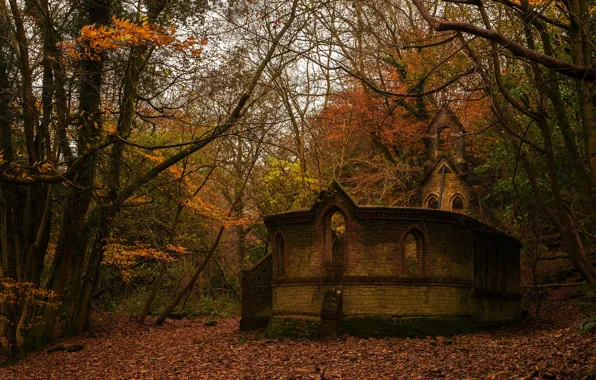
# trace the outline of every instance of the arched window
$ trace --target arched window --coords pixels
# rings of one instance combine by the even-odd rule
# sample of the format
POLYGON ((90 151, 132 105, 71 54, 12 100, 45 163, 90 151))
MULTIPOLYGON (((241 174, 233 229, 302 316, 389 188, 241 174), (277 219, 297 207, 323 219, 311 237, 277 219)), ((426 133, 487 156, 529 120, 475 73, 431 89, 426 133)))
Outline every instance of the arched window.
POLYGON ((327 216, 327 229, 326 234, 328 240, 326 246, 330 253, 330 266, 333 271, 344 270, 345 264, 346 240, 346 216, 338 209, 336 209, 327 216))
POLYGON ((423 256, 424 244, 424 235, 417 229, 412 229, 404 236, 403 245, 403 274, 407 276, 412 276, 419 275, 421 271, 421 265, 423 256))
POLYGON ((464 209, 464 202, 463 198, 459 195, 455 195, 457 196, 454 196, 451 203, 452 209, 452 211, 457 212, 462 212, 464 209))
POLYGON ((438 128, 437 133, 437 138, 438 142, 437 147, 439 151, 446 152, 452 150, 453 141, 454 141, 451 128, 445 126, 438 128))
POLYGON ((428 197, 426 201, 426 207, 432 209, 439 209, 439 203, 438 198, 434 195, 432 195, 428 197))
POLYGON ((286 260, 285 253, 286 255, 285 248, 285 242, 282 235, 278 233, 276 236, 275 241, 275 249, 277 256, 278 269, 278 273, 279 277, 285 276, 285 258, 286 260))
POLYGON ((331 218, 331 226, 332 248, 331 262, 333 266, 339 268, 343 267, 344 263, 345 255, 345 237, 346 223, 344 215, 340 212, 335 212, 331 218))

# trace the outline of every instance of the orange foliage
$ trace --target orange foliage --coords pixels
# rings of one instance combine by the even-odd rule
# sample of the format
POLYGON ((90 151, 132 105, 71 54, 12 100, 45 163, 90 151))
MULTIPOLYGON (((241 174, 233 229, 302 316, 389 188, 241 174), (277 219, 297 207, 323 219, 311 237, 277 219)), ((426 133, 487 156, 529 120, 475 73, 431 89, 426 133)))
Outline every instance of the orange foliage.
MULTIPOLYGON (((28 282, 18 282, 11 278, 4 277, 0 273, 0 303, 7 305, 25 304, 28 307, 34 308, 47 307, 45 306, 57 307, 61 302, 54 302, 55 292, 42 288, 38 285, 28 282)), ((26 330, 30 329, 42 322, 42 316, 34 315, 22 326, 26 330)), ((8 322, 5 314, 0 314, 0 323, 8 322)), ((5 340, 3 336, 0 341, 5 340)))
POLYGON ((193 35, 184 40, 175 37, 176 29, 171 26, 166 29, 145 20, 139 24, 126 19, 120 19, 112 16, 113 26, 106 26, 86 25, 81 30, 81 36, 71 41, 57 43, 64 51, 65 55, 75 60, 85 59, 90 60, 99 60, 101 52, 107 50, 117 50, 121 48, 149 44, 156 46, 172 46, 178 51, 189 51, 195 56, 201 55, 203 46, 207 44, 207 39, 197 40, 193 35))
POLYGON ((491 133, 493 124, 489 124, 494 118, 491 110, 490 101, 481 90, 469 94, 465 99, 462 99, 454 102, 449 106, 453 110, 466 131, 466 150, 467 154, 473 157, 478 161, 483 161, 488 159, 497 141, 494 133, 491 133))
MULTIPOLYGON (((182 164, 177 164, 168 167, 161 175, 166 175, 178 179, 182 178, 182 184, 184 191, 181 195, 171 194, 180 204, 184 204, 187 209, 191 212, 222 223, 224 227, 228 228, 232 226, 246 226, 255 222, 257 215, 250 215, 246 214, 240 217, 229 215, 227 209, 223 209, 219 206, 226 203, 217 195, 220 192, 211 188, 211 185, 206 184, 200 194, 197 194, 193 197, 189 197, 196 192, 198 185, 202 181, 197 181, 197 178, 186 174, 184 170, 179 166, 182 164)), ((135 148, 135 153, 156 164, 162 163, 165 159, 160 151, 147 152, 139 148, 135 148)), ((149 202, 147 196, 132 198, 127 204, 139 204, 149 202)))
POLYGON ((382 143, 391 149, 394 154, 410 153, 415 154, 420 153, 423 147, 421 136, 424 131, 424 124, 408 114, 403 107, 398 107, 387 102, 381 97, 362 86, 357 85, 352 88, 341 92, 334 96, 331 103, 321 115, 326 131, 326 139, 331 142, 340 142, 345 136, 348 131, 373 136, 380 139, 382 143))
MULTIPOLYGON (((123 239, 109 239, 108 243, 105 250, 102 264, 115 266, 120 272, 122 277, 125 281, 129 281, 132 276, 132 270, 139 259, 153 259, 159 261, 171 262, 175 259, 171 254, 138 242, 135 242, 133 246, 124 244, 123 239)), ((169 245, 165 248, 175 253, 185 253, 187 250, 180 246, 175 246, 169 245)))

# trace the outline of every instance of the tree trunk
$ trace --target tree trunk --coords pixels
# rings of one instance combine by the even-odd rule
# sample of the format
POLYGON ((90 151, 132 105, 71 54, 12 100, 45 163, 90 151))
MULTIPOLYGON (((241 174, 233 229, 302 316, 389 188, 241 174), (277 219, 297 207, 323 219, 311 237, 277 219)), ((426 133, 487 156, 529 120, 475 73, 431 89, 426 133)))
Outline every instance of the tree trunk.
MULTIPOLYGON (((64 300, 66 287, 70 278, 70 304, 72 308, 76 302, 80 284, 73 281, 77 278, 71 275, 80 260, 84 260, 87 240, 81 238, 86 215, 88 211, 92 196, 90 188, 94 185, 95 169, 95 158, 92 154, 85 161, 73 180, 77 185, 70 188, 54 258, 53 268, 47 283, 46 288, 54 292, 53 302, 60 302, 64 300)), ((99 113, 101 106, 101 90, 103 79, 103 54, 97 61, 84 60, 81 64, 79 99, 79 122, 81 126, 77 142, 77 152, 84 152, 90 144, 94 144, 98 137, 101 126, 101 118, 99 113)), ((86 0, 87 18, 81 22, 85 24, 108 25, 109 19, 111 0, 102 0, 96 1, 86 0)), ((44 311, 42 338, 50 340, 57 338, 55 328, 58 309, 50 304, 44 311)), ((58 138, 62 140, 62 149, 66 159, 71 154, 68 145, 65 140, 65 125, 59 125, 58 132, 58 138)), ((60 89, 58 102, 64 102, 64 95, 60 89)), ((58 118, 66 118, 61 113, 58 118)))
POLYGON ((199 277, 202 272, 211 258, 214 254, 219 244, 220 240, 225 229, 222 225, 219 230, 218 234, 215 241, 212 245, 209 252, 202 263, 197 270, 189 282, 182 291, 175 296, 173 300, 159 316, 155 323, 156 325, 160 325, 164 322, 177 306, 186 294, 191 291, 199 277))

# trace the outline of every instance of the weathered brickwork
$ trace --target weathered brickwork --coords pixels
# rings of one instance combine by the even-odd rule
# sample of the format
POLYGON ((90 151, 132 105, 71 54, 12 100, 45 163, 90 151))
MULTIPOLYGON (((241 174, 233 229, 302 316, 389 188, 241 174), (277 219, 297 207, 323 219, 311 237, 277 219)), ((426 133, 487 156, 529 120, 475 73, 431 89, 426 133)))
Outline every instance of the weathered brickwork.
POLYGON ((420 200, 420 207, 438 209, 448 211, 469 213, 475 210, 473 193, 467 181, 467 176, 470 169, 466 155, 465 142, 465 130, 453 112, 447 107, 442 107, 428 127, 424 138, 426 158, 424 166, 425 177, 421 185, 420 200))
POLYGON ((505 299, 482 297, 474 297, 474 302, 473 307, 475 320, 481 325, 499 325, 516 322, 519 320, 521 313, 521 306, 518 298, 514 297, 510 299, 503 298, 505 299))
POLYGON ((328 288, 327 286, 305 285, 299 284, 293 285, 278 285, 273 288, 273 315, 318 315, 320 314, 325 292, 328 288))
POLYGON ((424 138, 426 155, 425 172, 427 173, 444 157, 451 163, 455 172, 461 175, 465 175, 468 170, 468 165, 466 157, 465 136, 465 131, 457 117, 450 108, 444 105, 437 113, 429 125, 424 138))
MULTIPOLYGON (((385 327, 379 327, 370 331, 421 333, 434 325, 459 329, 465 324, 474 325, 502 324, 516 321, 520 319, 519 272, 519 242, 466 215, 441 210, 358 206, 335 182, 328 191, 322 192, 311 209, 291 212, 266 217, 265 222, 270 231, 272 251, 269 267, 271 278, 271 314, 275 318, 331 320, 346 331, 363 331, 367 321, 374 324, 387 323, 385 327), (334 236, 327 222, 335 211, 345 216, 345 230, 342 234, 343 263, 331 265, 331 252, 334 236), (334 291, 338 291, 337 317, 323 311, 324 300, 334 291), (415 244, 406 245, 408 236, 415 244), (416 320, 422 321, 418 329, 416 320)), ((265 278, 262 272, 265 266, 261 262, 254 270, 245 274, 244 286, 264 286, 255 278, 265 278)), ((246 313, 260 313, 263 298, 259 295, 255 304, 250 297, 256 291, 243 289, 248 301, 246 313)), ((288 324, 278 322, 273 330, 278 331, 288 324)))
POLYGON ((320 318, 301 315, 297 316, 274 316, 267 327, 267 336, 277 338, 283 338, 287 337, 298 338, 305 338, 310 339, 320 337, 321 323, 320 318))
POLYGON ((313 321, 319 321, 321 335, 325 337, 343 332, 359 335, 399 335, 414 336, 463 331, 476 326, 502 325, 520 320, 520 242, 468 216, 474 211, 474 195, 467 181, 469 165, 465 149, 465 131, 452 111, 443 106, 428 127, 424 140, 426 148, 425 177, 421 187, 420 209, 358 206, 337 183, 321 193, 311 208, 265 217, 265 223, 269 230, 272 253, 266 265, 262 263, 243 276, 243 317, 246 325, 261 325, 272 315, 269 331, 273 335, 285 336, 300 326, 311 326, 302 336, 313 334, 313 321), (345 222, 336 225, 332 221, 337 216, 345 222), (269 277, 264 276, 263 268, 269 268, 269 277), (269 278, 270 289, 261 282, 269 278))
POLYGON ((439 335, 448 336, 458 333, 470 332, 479 328, 470 317, 445 316, 433 317, 412 317, 361 316, 357 317, 346 317, 341 320, 341 331, 354 336, 369 337, 373 336, 378 337, 390 336, 411 337, 422 337, 439 335))
POLYGON ((272 284, 273 272, 272 267, 273 259, 271 254, 266 256, 250 270, 242 271, 242 316, 240 324, 241 330, 248 330, 267 326, 272 316, 272 284))
POLYGON ((343 297, 343 315, 350 316, 385 315, 390 316, 437 316, 444 315, 473 316, 470 306, 470 286, 462 285, 428 285, 387 283, 381 284, 332 285, 322 286, 314 284, 288 285, 279 285, 274 288, 274 302, 273 315, 320 315, 324 293, 332 288, 342 289, 343 297))
POLYGON ((471 205, 472 199, 472 193, 470 188, 466 181, 458 174, 452 164, 445 159, 443 159, 436 165, 428 175, 422 186, 421 193, 422 207, 429 208, 429 203, 433 197, 440 201, 440 209, 447 211, 458 211, 453 208, 455 198, 459 196, 463 201, 463 207, 462 211, 467 211, 475 205, 471 205), (446 171, 444 178, 442 171, 445 165, 446 171))
POLYGON ((469 287, 446 286, 390 285, 354 285, 344 287, 344 314, 349 316, 370 315, 426 316, 455 315, 469 316, 469 287))

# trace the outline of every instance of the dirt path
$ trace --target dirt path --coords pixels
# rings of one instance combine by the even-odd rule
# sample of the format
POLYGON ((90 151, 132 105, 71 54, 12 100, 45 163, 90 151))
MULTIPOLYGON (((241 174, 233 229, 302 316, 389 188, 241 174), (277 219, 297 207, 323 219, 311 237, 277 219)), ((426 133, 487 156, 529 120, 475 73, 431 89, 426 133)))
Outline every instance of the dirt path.
POLYGON ((441 338, 413 339, 362 339, 347 337, 329 342, 289 340, 269 340, 252 334, 238 333, 238 318, 219 319, 216 326, 204 326, 205 319, 172 321, 160 328, 138 328, 131 318, 106 315, 94 332, 95 336, 65 340, 59 343, 85 345, 84 349, 78 352, 59 351, 48 354, 47 349, 33 354, 12 366, 0 368, 0 379, 104 379, 108 378, 145 379, 190 378, 206 379, 317 378, 348 378, 352 379, 377 378, 508 378, 584 378, 587 371, 596 369, 596 334, 578 334, 576 325, 564 328, 532 323, 485 333, 462 335, 452 340, 441 338))

